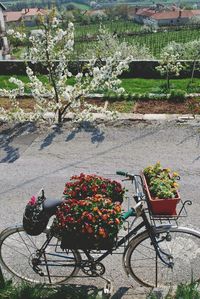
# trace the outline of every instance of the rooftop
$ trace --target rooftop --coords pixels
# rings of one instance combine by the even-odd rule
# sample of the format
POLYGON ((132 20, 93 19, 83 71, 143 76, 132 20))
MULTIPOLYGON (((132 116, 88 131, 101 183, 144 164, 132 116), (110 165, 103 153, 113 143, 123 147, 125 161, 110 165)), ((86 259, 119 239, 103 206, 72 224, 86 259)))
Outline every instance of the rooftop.
POLYGON ((4 12, 4 16, 6 17, 6 22, 14 22, 18 21, 22 18, 26 16, 31 16, 44 15, 46 14, 46 10, 38 8, 25 8, 27 9, 23 9, 20 11, 8 11, 4 12))
POLYGON ((195 16, 200 16, 200 10, 179 10, 175 9, 171 10, 165 10, 157 11, 153 9, 147 8, 143 8, 145 9, 138 9, 138 11, 136 11, 136 15, 140 16, 149 17, 150 17, 156 20, 168 19, 187 18, 191 18, 195 16))

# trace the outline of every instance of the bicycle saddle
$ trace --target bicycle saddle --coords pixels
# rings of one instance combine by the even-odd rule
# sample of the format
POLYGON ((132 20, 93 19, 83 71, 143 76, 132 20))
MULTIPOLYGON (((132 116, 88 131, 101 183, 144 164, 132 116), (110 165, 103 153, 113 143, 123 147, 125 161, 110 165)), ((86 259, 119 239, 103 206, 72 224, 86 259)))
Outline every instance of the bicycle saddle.
POLYGON ((64 201, 61 199, 46 199, 43 203, 43 209, 45 210, 42 210, 50 216, 54 215, 56 211, 57 207, 58 206, 64 201))

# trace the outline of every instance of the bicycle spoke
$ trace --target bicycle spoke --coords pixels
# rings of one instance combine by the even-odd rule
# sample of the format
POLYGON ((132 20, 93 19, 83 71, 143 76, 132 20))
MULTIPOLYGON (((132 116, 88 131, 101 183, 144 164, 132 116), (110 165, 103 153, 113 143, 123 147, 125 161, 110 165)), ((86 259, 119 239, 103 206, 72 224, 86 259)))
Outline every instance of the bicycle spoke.
POLYGON ((138 237, 138 241, 135 241, 135 245, 131 246, 127 253, 127 263, 129 266, 130 273, 137 281, 146 286, 150 286, 165 285, 169 286, 183 282, 190 282, 192 277, 196 280, 199 280, 200 276, 199 272, 200 264, 200 234, 193 235, 192 231, 177 228, 169 232, 164 230, 159 233, 159 238, 156 239, 160 241, 158 244, 161 250, 160 252, 166 264, 158 256, 156 259, 156 252, 148 236, 148 233, 144 233, 138 237), (173 268, 168 267, 168 262, 173 262, 173 268), (166 235, 170 233, 171 239, 167 239, 166 235), (145 267, 149 271, 144 271, 145 267), (169 260, 171 256, 172 260, 169 260))
POLYGON ((69 279, 78 273, 81 258, 77 251, 69 250, 67 253, 59 248, 58 239, 54 238, 48 241, 47 246, 42 257, 35 252, 40 249, 47 240, 46 233, 43 233, 38 236, 31 237, 25 233, 22 226, 18 227, 18 228, 7 230, 5 236, 1 237, 0 248, 0 259, 5 268, 13 275, 27 281, 31 282, 51 284, 56 284, 65 281, 69 279), (33 269, 32 260, 36 265, 35 270, 40 272, 36 273, 33 269), (43 277, 37 273, 43 273, 43 277), (59 253, 56 252, 57 248, 59 253), (37 264, 38 259, 38 266, 37 264))

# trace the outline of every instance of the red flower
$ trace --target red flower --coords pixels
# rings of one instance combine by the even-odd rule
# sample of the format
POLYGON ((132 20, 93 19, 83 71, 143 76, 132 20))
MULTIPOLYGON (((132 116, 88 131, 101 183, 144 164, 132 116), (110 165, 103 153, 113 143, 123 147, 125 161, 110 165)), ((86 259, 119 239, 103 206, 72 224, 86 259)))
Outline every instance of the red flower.
POLYGON ((82 191, 85 192, 87 192, 88 189, 86 185, 83 185, 82 187, 82 191))
POLYGON ((88 214, 87 217, 89 221, 92 221, 93 218, 92 214, 88 214))

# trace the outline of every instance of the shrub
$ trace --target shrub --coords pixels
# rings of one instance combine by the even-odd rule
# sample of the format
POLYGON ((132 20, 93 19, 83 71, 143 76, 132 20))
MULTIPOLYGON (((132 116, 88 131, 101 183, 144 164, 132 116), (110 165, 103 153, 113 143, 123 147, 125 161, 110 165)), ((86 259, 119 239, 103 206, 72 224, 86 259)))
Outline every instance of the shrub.
POLYGON ((179 103, 181 103, 185 101, 186 97, 186 92, 182 90, 171 90, 170 96, 169 96, 168 100, 172 102, 179 103))

